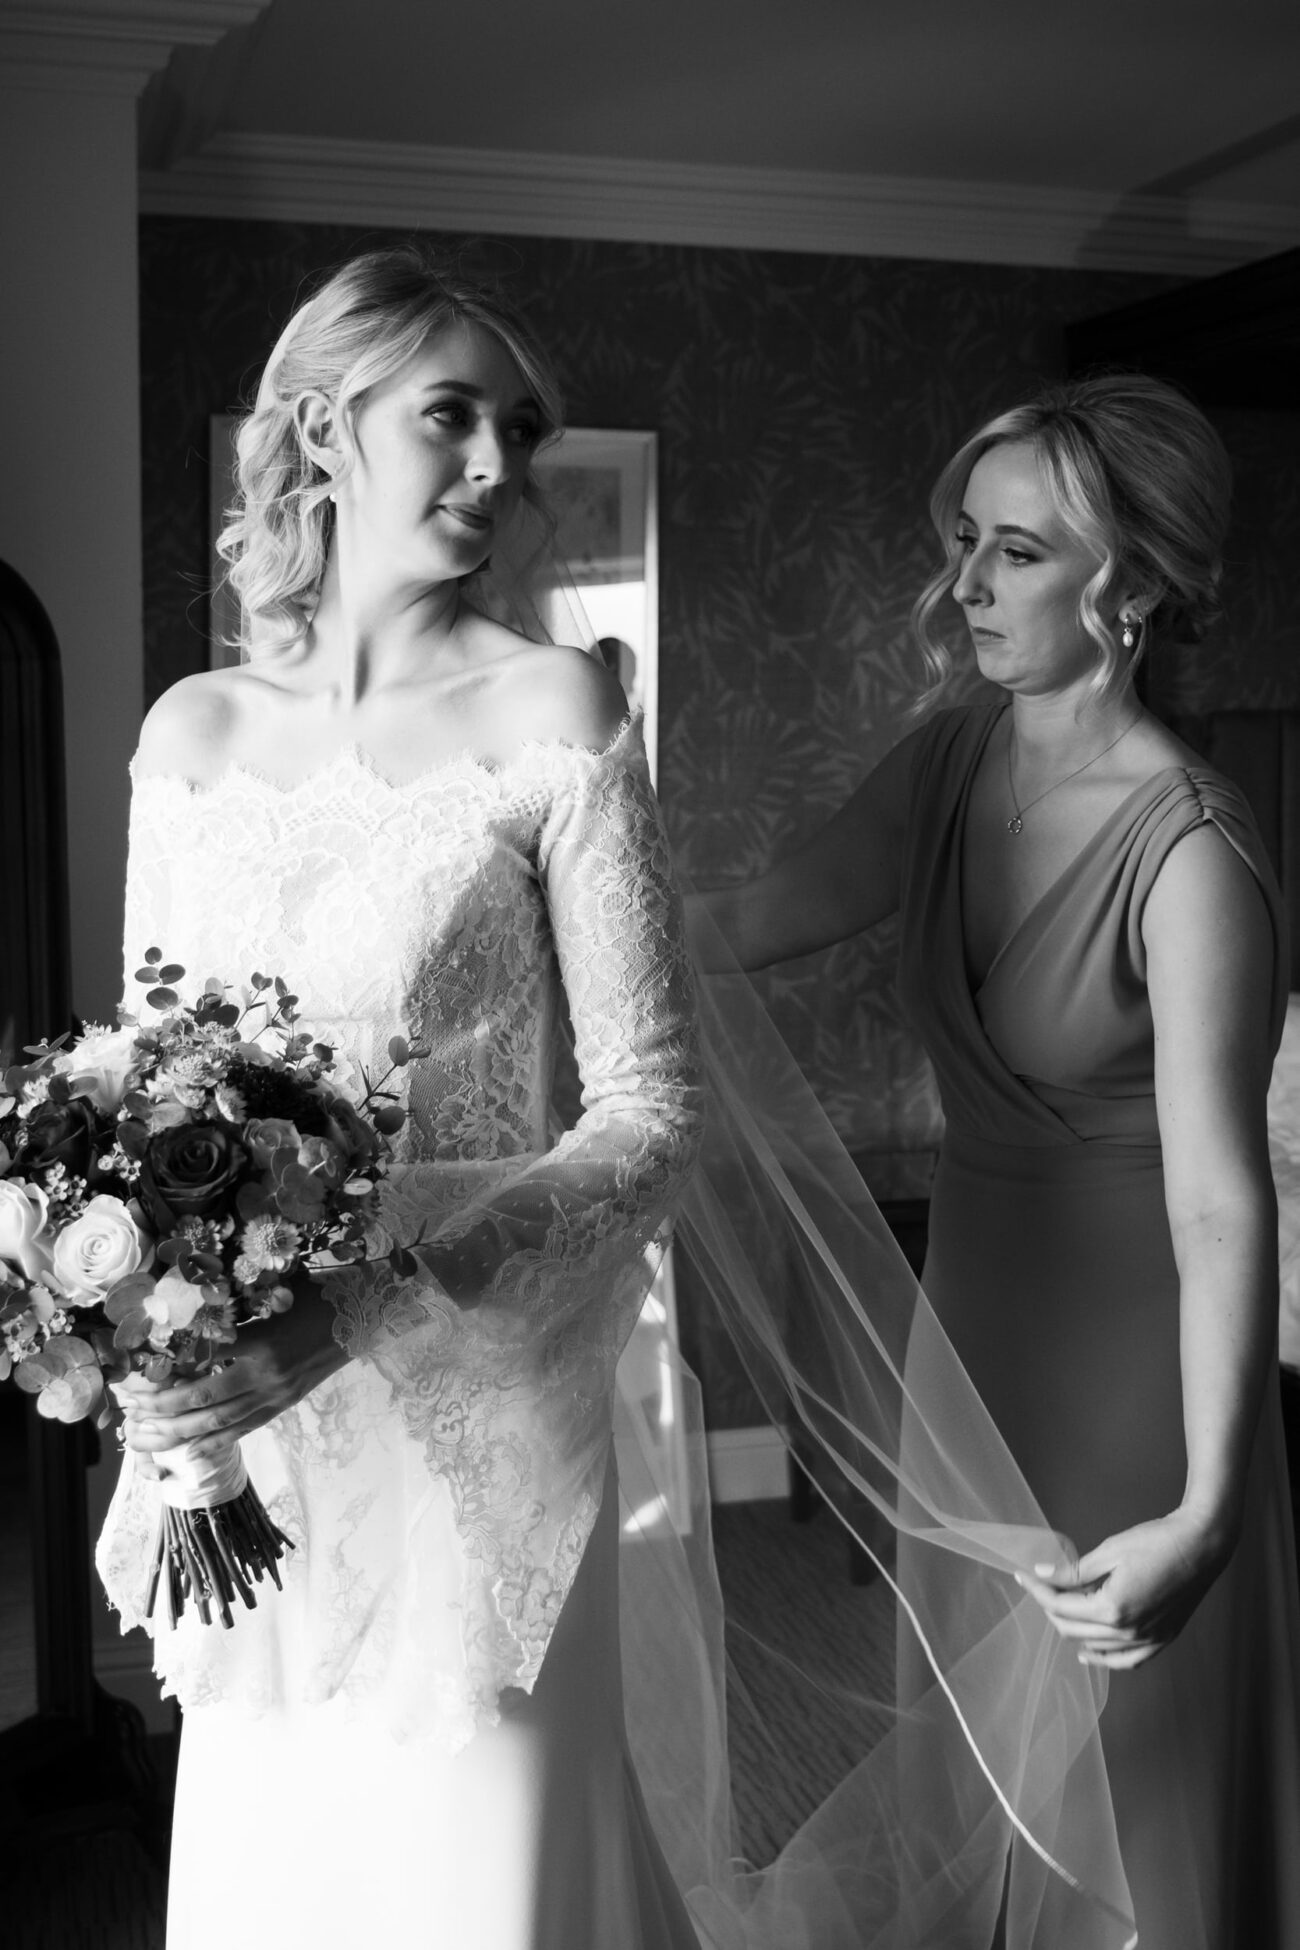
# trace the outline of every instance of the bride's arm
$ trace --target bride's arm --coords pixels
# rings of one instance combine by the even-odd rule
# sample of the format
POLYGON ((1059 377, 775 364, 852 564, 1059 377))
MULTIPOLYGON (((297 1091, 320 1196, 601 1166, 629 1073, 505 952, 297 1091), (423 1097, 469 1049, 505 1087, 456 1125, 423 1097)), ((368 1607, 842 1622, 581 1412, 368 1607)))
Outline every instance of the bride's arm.
POLYGON ((1101 1543, 1081 1559, 1077 1575, 1045 1580, 1036 1592, 1064 1634, 1079 1639, 1084 1659, 1114 1667, 1140 1664, 1176 1634, 1230 1558, 1240 1531, 1249 1469, 1265 1386, 1276 1349, 1278 1296, 1276 1206, 1269 1164, 1265 1108, 1270 1068, 1270 992, 1274 947, 1270 920, 1254 877, 1219 833, 1204 825, 1183 839, 1166 860, 1148 900, 1143 925, 1155 1043, 1155 1078, 1168 1214, 1179 1275, 1180 1357, 1188 1473, 1180 1506, 1101 1543))
POLYGON ((709 946, 709 923, 721 934, 727 950, 743 969, 753 970, 829 947, 885 919, 898 907, 903 833, 915 743, 915 733, 893 749, 828 823, 784 860, 748 883, 693 896, 689 905, 694 944, 704 967, 725 967, 726 957, 709 946))
MULTIPOLYGON (((700 1137, 702 1113, 692 979, 669 856, 643 757, 624 748, 584 759, 551 806, 541 832, 537 863, 573 1027, 584 1109, 577 1124, 544 1154, 498 1162, 490 1183, 414 1250, 433 1286, 461 1306, 551 1321, 601 1301, 613 1275, 653 1237, 684 1186, 700 1137)), ((416 1322, 426 1303, 418 1282, 384 1293, 383 1284, 349 1268, 327 1282, 345 1345, 362 1349, 416 1322)), ((423 1179, 444 1180, 457 1166, 414 1164, 402 1172, 386 1214, 395 1237, 408 1236, 420 1209, 423 1179)))

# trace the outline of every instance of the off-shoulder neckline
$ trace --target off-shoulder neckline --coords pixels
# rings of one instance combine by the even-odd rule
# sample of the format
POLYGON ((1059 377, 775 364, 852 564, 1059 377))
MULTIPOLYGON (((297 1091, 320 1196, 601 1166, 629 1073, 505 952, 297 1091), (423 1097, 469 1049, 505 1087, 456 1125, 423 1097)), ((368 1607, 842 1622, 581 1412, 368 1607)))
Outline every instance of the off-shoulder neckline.
POLYGON ((248 783, 286 801, 336 772, 359 772, 380 788, 398 796, 417 793, 431 783, 457 773, 490 783, 505 780, 527 765, 543 760, 550 764, 598 766, 640 746, 644 713, 636 708, 625 716, 608 744, 599 750, 558 739, 524 741, 508 759, 496 764, 465 748, 428 764, 406 778, 391 779, 359 741, 348 741, 292 781, 280 781, 251 765, 228 764, 208 782, 198 782, 182 772, 137 772, 135 753, 128 768, 135 790, 150 786, 177 788, 193 798, 202 798, 229 784, 248 783))

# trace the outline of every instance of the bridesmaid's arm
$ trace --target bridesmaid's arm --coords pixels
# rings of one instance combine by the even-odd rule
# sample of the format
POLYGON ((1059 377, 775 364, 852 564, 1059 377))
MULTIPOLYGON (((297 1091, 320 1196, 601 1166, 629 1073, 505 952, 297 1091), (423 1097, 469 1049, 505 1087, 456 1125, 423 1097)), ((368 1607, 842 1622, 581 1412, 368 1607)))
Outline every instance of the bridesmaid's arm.
POLYGON ((1155 1043, 1155 1079, 1168 1211, 1180 1289, 1180 1357, 1188 1467, 1179 1507, 1106 1540, 1081 1558, 1076 1574, 1057 1568, 1040 1581, 1024 1580, 1065 1636, 1079 1640, 1084 1661, 1116 1667, 1139 1665, 1175 1636, 1230 1558, 1241 1528, 1249 1468, 1265 1387, 1275 1353, 1278 1305, 1276 1207, 1268 1156, 1265 1108, 1271 1061, 1269 1029, 1274 945, 1270 917, 1251 871, 1216 830, 1202 825, 1173 848, 1149 897, 1143 925, 1155 1043))
POLYGON ((1156 1084, 1168 1208, 1180 1280, 1180 1339, 1188 1470, 1184 1504, 1228 1556, 1240 1529, 1249 1464, 1267 1377, 1276 1351, 1278 1298, 1277 1213, 1267 1142, 1266 1103, 1272 1059, 1270 1032, 1274 942, 1271 922, 1255 878, 1219 832, 1204 826, 1181 842, 1164 866, 1147 904, 1148 981, 1156 1032, 1156 1084))
POLYGON ((879 922, 895 911, 899 902, 902 841, 916 733, 896 745, 831 820, 787 858, 746 884, 695 895, 688 903, 697 952, 706 967, 720 965, 723 958, 711 953, 698 925, 701 913, 711 921, 742 968, 753 970, 829 947, 879 922))

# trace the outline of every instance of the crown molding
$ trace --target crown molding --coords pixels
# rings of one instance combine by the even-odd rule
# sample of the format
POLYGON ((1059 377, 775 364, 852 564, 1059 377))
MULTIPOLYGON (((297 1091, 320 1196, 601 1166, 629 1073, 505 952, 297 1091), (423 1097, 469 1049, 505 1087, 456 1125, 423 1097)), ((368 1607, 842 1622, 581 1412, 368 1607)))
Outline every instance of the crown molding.
POLYGON ((1300 244, 1300 209, 1136 194, 1120 198, 1086 192, 936 180, 669 164, 539 153, 465 149, 255 134, 225 134, 165 172, 141 172, 140 205, 144 212, 473 232, 1061 267, 1109 268, 1194 276, 1213 274, 1300 244))
POLYGON ((164 66, 177 45, 206 46, 217 42, 229 29, 251 23, 264 9, 269 0, 41 0, 41 4, 7 4, 0 4, 0 86, 85 93, 137 95, 151 74, 164 66))

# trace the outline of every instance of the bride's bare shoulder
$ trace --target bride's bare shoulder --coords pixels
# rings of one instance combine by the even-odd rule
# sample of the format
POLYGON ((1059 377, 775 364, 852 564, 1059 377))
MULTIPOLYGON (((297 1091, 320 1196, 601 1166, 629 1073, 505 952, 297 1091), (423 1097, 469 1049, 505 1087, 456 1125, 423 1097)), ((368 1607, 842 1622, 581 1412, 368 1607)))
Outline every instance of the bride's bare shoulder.
POLYGON ((142 726, 135 761, 137 775, 177 774, 200 784, 208 782, 237 756, 239 733, 248 707, 250 690, 259 681, 247 667, 202 672, 183 678, 162 694, 146 715, 142 726))
POLYGON ((628 714, 628 702, 617 677, 600 660, 575 647, 536 644, 498 625, 489 624, 482 640, 494 653, 484 666, 485 684, 480 707, 492 715, 492 743, 499 748, 536 742, 562 742, 601 751, 607 747, 628 714))

